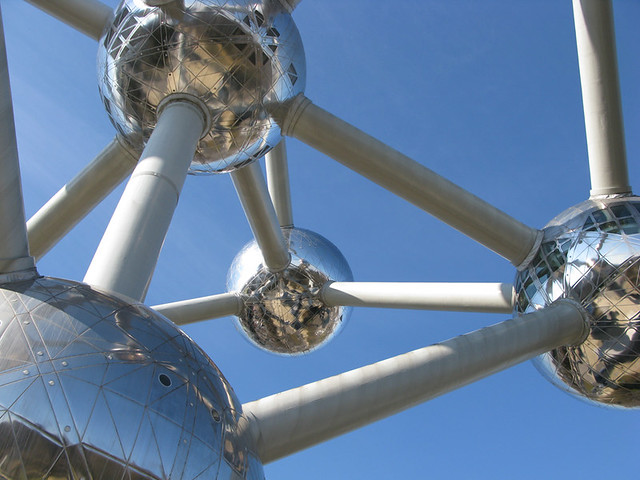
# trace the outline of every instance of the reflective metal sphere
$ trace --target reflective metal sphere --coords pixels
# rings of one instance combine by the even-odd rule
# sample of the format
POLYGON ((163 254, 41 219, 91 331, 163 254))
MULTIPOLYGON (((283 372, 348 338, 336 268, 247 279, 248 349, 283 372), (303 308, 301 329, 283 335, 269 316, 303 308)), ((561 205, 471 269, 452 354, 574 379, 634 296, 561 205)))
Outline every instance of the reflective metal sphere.
POLYGON ((526 313, 545 307, 560 298, 574 299, 583 305, 593 318, 588 338, 580 346, 562 347, 541 356, 535 362, 537 367, 558 386, 580 397, 606 405, 630 407, 640 406, 640 197, 625 197, 586 201, 562 213, 545 227, 543 241, 538 253, 526 268, 516 275, 516 313, 526 313))
POLYGON ((291 255, 291 263, 285 270, 275 273, 270 272, 264 267, 262 255, 255 241, 248 243, 235 258, 229 272, 227 284, 229 291, 235 291, 241 295, 244 305, 238 319, 238 326, 255 345, 271 352, 283 354, 299 354, 311 351, 324 344, 336 335, 346 321, 350 308, 326 306, 319 295, 322 286, 329 281, 352 281, 352 273, 345 259, 338 249, 323 236, 307 230, 294 228, 283 231, 288 242, 291 255))
POLYGON ((238 424, 243 421, 240 404, 222 374, 201 349, 169 321, 146 307, 100 293, 83 284, 48 278, 0 285, 0 478, 7 479, 193 479, 264 479, 262 467, 256 456, 248 450, 239 434, 238 424))
POLYGON ((269 107, 291 98, 304 90, 306 71, 305 59, 300 35, 289 13, 277 7, 278 2, 263 0, 192 0, 170 1, 156 7, 150 6, 139 0, 123 0, 116 10, 112 25, 106 29, 100 42, 98 58, 99 88, 107 111, 116 129, 131 145, 140 148, 150 135, 157 121, 157 108, 161 101, 171 94, 192 95, 207 105, 211 119, 211 129, 200 141, 191 169, 192 174, 230 171, 262 156, 281 140, 280 129, 269 112, 269 107))

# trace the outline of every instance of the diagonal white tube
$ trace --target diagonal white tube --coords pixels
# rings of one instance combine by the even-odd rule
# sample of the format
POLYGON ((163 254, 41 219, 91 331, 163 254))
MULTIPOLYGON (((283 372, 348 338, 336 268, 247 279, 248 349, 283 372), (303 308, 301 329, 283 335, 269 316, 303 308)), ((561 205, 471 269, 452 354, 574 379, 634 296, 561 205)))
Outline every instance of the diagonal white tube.
POLYGON ((125 295, 139 301, 144 300, 150 282, 191 162, 206 123, 203 111, 198 105, 187 101, 177 100, 167 104, 161 112, 157 124, 125 189, 84 278, 84 282, 103 289, 125 295))
POLYGON ((233 293, 220 294, 152 306, 151 308, 168 318, 178 325, 183 325, 226 316, 234 315, 238 315, 241 310, 242 304, 239 296, 233 293))
POLYGON ((563 300, 544 310, 519 317, 434 345, 414 351, 367 366, 243 405, 243 410, 248 420, 246 435, 254 444, 263 463, 268 463, 393 414, 480 379, 561 345, 581 342, 587 330, 587 314, 574 302, 563 300))
POLYGON ((290 13, 294 12, 293 11, 301 1, 302 0, 279 0, 280 4, 290 13))
POLYGON ((265 155, 265 163, 266 169, 268 190, 279 221, 282 228, 288 228, 293 227, 293 218, 291 198, 287 155, 285 139, 283 138, 280 143, 265 155))
POLYGON ((525 225, 427 168, 358 129, 313 104, 305 97, 301 95, 285 106, 286 112, 273 111, 279 118, 284 134, 300 140, 426 211, 509 260, 516 266, 520 265, 538 245, 540 232, 525 225))
POLYGON ((434 283, 400 282, 329 282, 323 286, 320 293, 325 303, 330 306, 345 306, 453 311, 461 311, 495 313, 511 313, 513 309, 513 285, 503 283, 434 283))
POLYGON ((34 258, 39 259, 43 256, 118 185, 129 175, 138 161, 138 157, 116 137, 98 155, 94 160, 83 169, 80 173, 64 186, 27 221, 27 227, 30 249, 34 258))
POLYGON ((234 185, 256 241, 261 251, 265 264, 270 271, 281 271, 289 265, 290 257, 288 246, 281 231, 277 216, 268 191, 260 166, 258 162, 253 162, 230 173, 234 185))
POLYGON ((573 7, 583 102, 591 182, 591 196, 630 193, 625 144, 623 118, 618 73, 612 5, 610 0, 573 0, 573 7))
POLYGON ((113 11, 110 7, 97 0, 25 0, 28 2, 60 20, 86 35, 96 40, 100 39, 104 28, 110 19, 113 11))
POLYGON ((17 144, 15 130, 12 100, 2 17, 0 11, 0 273, 5 281, 11 281, 19 272, 32 271, 35 275, 35 266, 34 259, 30 256, 26 228, 17 144))

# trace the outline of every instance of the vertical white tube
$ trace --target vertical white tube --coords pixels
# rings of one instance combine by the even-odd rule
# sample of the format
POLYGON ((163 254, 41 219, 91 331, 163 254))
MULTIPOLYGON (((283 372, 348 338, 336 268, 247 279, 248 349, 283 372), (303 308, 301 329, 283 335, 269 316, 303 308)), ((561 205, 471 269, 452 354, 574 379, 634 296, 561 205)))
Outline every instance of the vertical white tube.
POLYGON ((613 14, 610 0, 573 0, 573 5, 584 112, 591 181, 591 196, 630 193, 626 155, 622 109, 618 75, 613 14))
POLYGON ((0 13, 0 274, 11 274, 35 268, 35 264, 29 253, 22 190, 12 102, 2 18, 0 13))
POLYGON ((278 145, 265 155, 265 161, 267 177, 268 190, 276 212, 281 227, 286 228, 293 227, 293 218, 291 198, 287 155, 285 139, 283 138, 278 145))
POLYGON ((205 117, 200 107, 188 101, 172 101, 162 110, 156 126, 128 183, 95 254, 84 279, 86 283, 142 301, 145 297, 165 237, 191 162, 205 125, 205 117))

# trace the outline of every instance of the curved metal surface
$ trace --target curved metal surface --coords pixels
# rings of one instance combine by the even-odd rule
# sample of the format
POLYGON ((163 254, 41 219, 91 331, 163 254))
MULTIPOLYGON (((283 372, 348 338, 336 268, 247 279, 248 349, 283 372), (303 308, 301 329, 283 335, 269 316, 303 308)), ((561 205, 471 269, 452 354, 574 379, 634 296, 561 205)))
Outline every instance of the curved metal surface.
POLYGON ((277 272, 272 272, 266 267, 257 243, 253 241, 246 245, 235 258, 228 274, 227 286, 229 291, 236 292, 241 298, 243 304, 237 319, 237 325, 250 341, 259 347, 275 353, 286 354, 308 353, 326 343, 338 333, 348 318, 350 308, 339 306, 330 306, 323 302, 320 293, 322 286, 329 281, 351 281, 353 277, 347 262, 338 249, 323 236, 307 230, 294 228, 283 231, 291 256, 289 267, 277 272))
POLYGON ((230 171, 262 156, 277 144, 281 137, 279 128, 266 108, 271 104, 277 104, 295 96, 304 90, 306 71, 304 52, 300 36, 290 14, 281 8, 273 8, 272 2, 251 2, 244 0, 200 0, 152 8, 136 0, 124 0, 116 11, 112 26, 106 30, 100 44, 98 68, 100 91, 112 123, 128 142, 139 148, 149 137, 156 123, 158 104, 170 94, 190 94, 207 104, 212 122, 211 129, 200 141, 191 169, 192 174, 230 171))
POLYGON ((561 388, 582 398, 607 405, 630 407, 640 407, 640 197, 615 197, 606 199, 591 199, 567 210, 551 221, 544 229, 544 239, 537 255, 516 277, 516 313, 528 313, 545 307, 560 298, 570 298, 582 304, 593 317, 588 338, 581 345, 558 348, 538 358, 535 363, 544 375, 561 388))
POLYGON ((40 278, 32 281, 0 285, 0 478, 187 479, 201 478, 222 479, 264 479, 261 465, 241 435, 237 424, 242 421, 242 408, 233 391, 218 369, 202 350, 170 322, 147 307, 101 293, 84 284, 49 278, 40 278))

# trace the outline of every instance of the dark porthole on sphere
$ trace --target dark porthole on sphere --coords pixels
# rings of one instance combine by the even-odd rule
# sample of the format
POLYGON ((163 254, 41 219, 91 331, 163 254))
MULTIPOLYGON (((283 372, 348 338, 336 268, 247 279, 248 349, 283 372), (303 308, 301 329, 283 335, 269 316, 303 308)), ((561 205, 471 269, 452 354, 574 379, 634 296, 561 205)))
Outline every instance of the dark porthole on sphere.
POLYGON ((216 422, 220 422, 221 418, 219 412, 215 409, 211 409, 211 413, 212 417, 216 422))
POLYGON ((165 374, 160 374, 158 378, 159 378, 160 383, 164 386, 167 387, 171 386, 171 379, 165 374))

